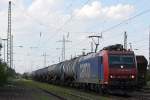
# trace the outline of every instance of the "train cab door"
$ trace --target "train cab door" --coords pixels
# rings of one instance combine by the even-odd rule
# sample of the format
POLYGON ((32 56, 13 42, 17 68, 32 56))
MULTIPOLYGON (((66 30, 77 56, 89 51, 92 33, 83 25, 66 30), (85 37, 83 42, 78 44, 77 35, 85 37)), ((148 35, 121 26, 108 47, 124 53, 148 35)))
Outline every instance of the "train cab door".
POLYGON ((104 70, 103 66, 104 68, 103 63, 103 58, 104 57, 100 56, 98 58, 98 64, 99 68, 98 66, 99 70, 98 72, 99 74, 99 80, 102 81, 104 80, 104 71, 102 70, 104 70))

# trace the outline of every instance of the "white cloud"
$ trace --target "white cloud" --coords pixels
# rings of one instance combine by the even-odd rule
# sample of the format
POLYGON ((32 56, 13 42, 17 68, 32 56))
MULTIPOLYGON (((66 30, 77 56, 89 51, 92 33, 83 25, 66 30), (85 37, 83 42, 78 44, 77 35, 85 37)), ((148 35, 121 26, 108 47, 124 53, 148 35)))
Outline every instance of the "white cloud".
POLYGON ((103 7, 101 3, 102 2, 97 1, 93 1, 91 5, 88 4, 84 6, 80 9, 76 9, 74 12, 74 14, 79 18, 83 18, 81 19, 88 18, 97 18, 102 19, 102 18, 117 19, 122 19, 128 17, 132 12, 133 14, 134 8, 134 6, 127 4, 126 5, 120 4, 115 5, 107 7, 108 6, 104 7, 106 6, 103 7))
MULTIPOLYGON (((71 15, 71 14, 67 12, 71 12, 73 10, 67 9, 69 11, 64 11, 66 0, 32 0, 31 4, 27 6, 24 4, 23 0, 13 0, 14 4, 12 6, 12 31, 14 35, 14 45, 22 45, 26 48, 15 48, 14 52, 16 52, 13 59, 17 61, 13 63, 17 66, 16 67, 17 72, 31 71, 32 66, 34 71, 38 66, 43 67, 43 57, 39 56, 44 52, 45 52, 49 55, 51 55, 47 58, 50 65, 52 60, 57 61, 60 53, 61 55, 61 51, 55 49, 61 47, 61 43, 57 43, 55 42, 62 39, 62 34, 66 34, 60 30, 56 32, 57 29, 61 28, 62 30, 66 30, 71 33, 69 38, 73 42, 66 45, 67 49, 70 45, 71 47, 67 50, 66 51, 66 55, 68 58, 72 54, 79 54, 83 48, 89 48, 89 40, 84 38, 91 34, 89 33, 79 33, 82 32, 99 31, 101 30, 102 22, 101 24, 99 20, 83 20, 86 19, 104 19, 102 18, 110 19, 114 21, 116 21, 116 19, 122 19, 127 17, 135 10, 134 6, 127 4, 125 5, 121 4, 110 6, 103 6, 101 2, 95 1, 90 4, 85 5, 79 9, 79 5, 74 5, 72 9, 76 8, 73 11, 73 15, 74 13, 72 20, 69 21, 68 24, 63 24, 69 20, 71 15), (29 47, 31 46, 39 46, 39 48, 37 49, 31 50, 29 47), (75 17, 80 18, 82 19, 76 21, 75 17), (42 32, 42 36, 41 39, 40 37, 39 33, 42 32), (29 52, 31 57, 27 56, 29 52), (39 60, 35 59, 39 57, 39 60), (22 60, 22 63, 21 61, 19 62, 18 60, 22 60), (33 63, 31 64, 32 59, 33 63), (16 53, 21 53, 19 54, 16 53)), ((0 32, 2 33, 6 33, 7 31, 7 18, 8 0, 0 0, 0 32), (5 11, 3 7, 3 5, 5 5, 5 11)), ((117 30, 112 33, 114 33, 118 32, 119 34, 123 31, 120 27, 120 31, 117 30)), ((115 23, 108 22, 106 25, 108 27, 115 23)), ((114 40, 115 42, 119 42, 115 40, 115 39, 121 37, 117 35, 114 40)), ((111 31, 109 35, 111 41, 112 37, 111 31)))
POLYGON ((104 13, 106 13, 106 16, 109 18, 117 19, 121 19, 127 17, 134 11, 134 7, 131 5, 127 5, 117 4, 119 5, 104 8, 104 13))
POLYGON ((39 16, 39 14, 44 15, 42 14, 46 15, 43 13, 48 13, 47 10, 48 12, 52 5, 53 6, 55 4, 54 0, 35 0, 35 2, 34 0, 28 10, 29 12, 30 13, 35 16, 39 16))
POLYGON ((81 17, 85 17, 94 18, 99 16, 101 12, 101 8, 102 10, 100 2, 94 1, 96 2, 94 2, 90 5, 86 5, 84 6, 80 9, 76 9, 75 12, 76 16, 81 17))

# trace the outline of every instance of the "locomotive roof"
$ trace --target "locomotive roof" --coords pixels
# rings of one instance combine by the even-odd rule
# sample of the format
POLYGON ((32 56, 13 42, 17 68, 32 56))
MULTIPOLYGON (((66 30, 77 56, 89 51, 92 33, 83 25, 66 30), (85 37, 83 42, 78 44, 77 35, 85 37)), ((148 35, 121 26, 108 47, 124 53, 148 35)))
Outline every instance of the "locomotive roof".
POLYGON ((49 67, 43 67, 45 68, 41 68, 35 71, 39 71, 47 69, 49 67))
POLYGON ((132 51, 108 51, 109 54, 134 54, 134 52, 132 51))
POLYGON ((89 54, 85 56, 81 56, 79 60, 80 61, 85 60, 90 58, 94 58, 94 57, 98 56, 99 53, 93 53, 89 54))

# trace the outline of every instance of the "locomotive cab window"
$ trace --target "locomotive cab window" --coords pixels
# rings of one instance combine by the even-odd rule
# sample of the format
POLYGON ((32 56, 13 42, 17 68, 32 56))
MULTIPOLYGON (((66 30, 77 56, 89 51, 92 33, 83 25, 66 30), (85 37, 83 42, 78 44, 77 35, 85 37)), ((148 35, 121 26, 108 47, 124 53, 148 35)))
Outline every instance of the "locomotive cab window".
POLYGON ((122 64, 129 65, 133 65, 134 63, 134 57, 133 56, 119 55, 110 55, 109 60, 110 65, 117 64, 122 64))

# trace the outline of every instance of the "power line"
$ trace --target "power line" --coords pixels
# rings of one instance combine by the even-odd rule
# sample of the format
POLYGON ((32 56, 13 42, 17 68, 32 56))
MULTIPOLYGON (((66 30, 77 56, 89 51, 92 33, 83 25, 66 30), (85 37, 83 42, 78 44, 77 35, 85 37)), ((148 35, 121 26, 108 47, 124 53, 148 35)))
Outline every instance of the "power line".
MULTIPOLYGON (((65 23, 55 30, 57 34, 62 30, 64 30, 62 28, 70 22, 71 22, 74 17, 74 14, 72 12, 70 17, 65 23)), ((52 40, 54 37, 55 36, 57 35, 55 34, 54 33, 51 37, 50 36, 48 40, 52 40)), ((87 5, 85 4, 89 3, 90 0, 88 0, 82 5, 87 5)), ((70 33, 70 32, 69 31, 69 33, 70 33)), ((45 40, 45 42, 46 42, 46 41, 45 40)))
MULTIPOLYGON (((72 12, 70 18, 66 21, 65 21, 63 25, 62 25, 54 31, 56 31, 56 33, 58 33, 62 30, 64 30, 62 28, 68 24, 70 22, 71 22, 74 17, 74 14, 72 12)), ((88 0, 82 5, 87 5, 85 4, 89 3, 90 0, 88 0)), ((52 38, 57 35, 55 34, 54 34, 49 38, 52 38)), ((49 40, 49 39, 48 38, 48 40, 49 40)))
POLYGON ((134 16, 130 17, 127 19, 113 26, 106 29, 101 32, 103 33, 109 31, 125 23, 138 17, 142 15, 150 12, 150 9, 146 9, 148 10, 145 10, 139 13, 134 16))
MULTIPOLYGON (((62 30, 62 28, 66 25, 74 18, 74 14, 72 13, 71 12, 71 17, 61 26, 55 31, 58 32, 61 30, 62 30)), ((90 0, 88 0, 82 5, 87 5, 85 4, 89 3, 90 0)))
MULTIPOLYGON (((112 26, 106 29, 101 31, 101 33, 104 33, 113 29, 120 26, 121 25, 125 23, 138 17, 142 15, 150 12, 150 9, 147 9, 133 16, 129 17, 129 18, 124 20, 119 23, 112 26)), ((100 33, 98 32, 94 31, 96 32, 69 32, 72 33, 100 33)))
MULTIPOLYGON (((102 33, 104 33, 113 29, 120 26, 121 25, 127 22, 128 21, 132 20, 142 15, 150 12, 150 9, 147 9, 143 11, 133 16, 132 16, 125 20, 113 26, 106 29, 101 32, 102 33)), ((78 43, 77 44, 77 45, 83 41, 85 40, 86 39, 83 40, 78 43)), ((82 32, 80 33, 85 33, 86 32, 82 32)), ((77 32, 79 33, 81 32, 77 32)), ((89 31, 88 33, 90 33, 89 31)), ((99 33, 98 31, 97 33, 99 33)), ((95 33, 96 33, 96 32, 95 31, 95 33)))
MULTIPOLYGON (((106 29, 101 32, 102 33, 104 33, 113 29, 120 26, 121 25, 127 22, 128 21, 132 20, 142 15, 150 12, 150 9, 146 9, 148 10, 145 10, 139 13, 134 16, 132 16, 125 20, 113 26, 106 29)), ((87 33, 87 32, 77 32, 80 33, 87 33)), ((82 40, 81 42, 85 40, 86 39, 82 40)), ((89 32, 88 33, 92 33, 93 32, 89 32)), ((97 33, 99 33, 98 31, 97 33)), ((95 31, 95 33, 96 33, 96 32, 95 31)))

